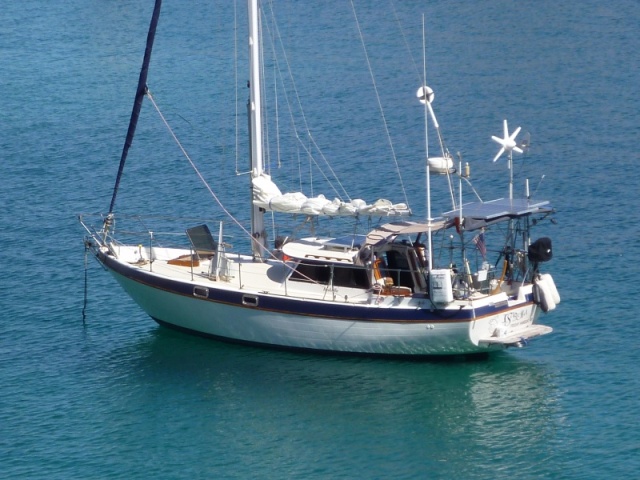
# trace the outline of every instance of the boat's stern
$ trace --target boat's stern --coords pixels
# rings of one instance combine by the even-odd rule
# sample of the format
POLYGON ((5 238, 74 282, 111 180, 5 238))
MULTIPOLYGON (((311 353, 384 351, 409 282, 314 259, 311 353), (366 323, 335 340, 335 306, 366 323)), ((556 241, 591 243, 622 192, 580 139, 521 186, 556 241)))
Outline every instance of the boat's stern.
POLYGON ((490 347, 501 346, 505 348, 514 346, 519 347, 526 346, 531 339, 553 332, 550 326, 543 325, 536 323, 542 310, 533 300, 531 294, 527 295, 523 290, 531 291, 531 285, 519 287, 520 293, 517 298, 509 298, 503 293, 491 296, 487 300, 487 307, 477 309, 481 311, 488 311, 489 313, 478 317, 470 326, 470 337, 472 342, 480 346, 490 347))

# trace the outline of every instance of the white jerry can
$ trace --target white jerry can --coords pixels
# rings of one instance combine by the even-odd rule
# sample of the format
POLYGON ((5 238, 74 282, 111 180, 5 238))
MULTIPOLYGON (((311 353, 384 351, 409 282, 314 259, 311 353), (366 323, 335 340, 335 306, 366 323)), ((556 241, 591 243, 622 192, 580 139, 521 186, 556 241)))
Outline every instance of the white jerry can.
POLYGON ((449 269, 435 269, 430 271, 429 283, 431 300, 436 304, 450 304, 453 300, 453 294, 451 270, 449 269))

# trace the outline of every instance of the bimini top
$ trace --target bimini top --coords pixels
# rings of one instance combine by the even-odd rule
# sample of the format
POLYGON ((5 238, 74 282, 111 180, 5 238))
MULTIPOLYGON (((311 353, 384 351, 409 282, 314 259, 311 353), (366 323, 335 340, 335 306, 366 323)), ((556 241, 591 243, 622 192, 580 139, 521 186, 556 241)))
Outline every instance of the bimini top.
POLYGON ((437 231, 448 227, 452 223, 438 218, 430 223, 422 223, 406 221, 389 223, 378 227, 367 234, 366 238, 365 245, 374 246, 378 246, 387 243, 393 242, 395 238, 401 235, 405 235, 421 233, 432 231, 437 231))
MULTIPOLYGON (((553 213, 554 209, 549 205, 549 201, 533 201, 525 199, 503 199, 505 198, 484 202, 473 202, 462 206, 462 216, 464 220, 464 230, 474 230, 501 221, 525 216, 535 214, 542 214, 553 213)), ((443 214, 445 218, 451 218, 460 217, 460 210, 456 209, 443 214)))

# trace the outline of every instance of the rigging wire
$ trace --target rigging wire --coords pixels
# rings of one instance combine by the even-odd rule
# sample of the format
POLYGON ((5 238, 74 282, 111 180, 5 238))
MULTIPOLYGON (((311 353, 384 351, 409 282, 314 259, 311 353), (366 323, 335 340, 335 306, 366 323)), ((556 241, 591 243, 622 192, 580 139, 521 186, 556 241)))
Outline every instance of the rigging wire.
MULTIPOLYGON (((210 186, 191 158, 186 150, 177 137, 175 133, 162 113, 154 99, 150 91, 147 91, 147 96, 156 110, 162 121, 179 148, 198 177, 204 185, 220 208, 243 233, 253 241, 253 237, 249 231, 229 212, 210 186)), ((317 283, 318 282, 301 273, 299 274, 310 282, 317 283)), ((270 250, 266 250, 271 258, 276 258, 270 250)), ((285 261, 284 265, 292 271, 293 267, 289 266, 285 261)))
POLYGON ((82 317, 83 325, 86 325, 86 312, 88 300, 87 301, 88 293, 88 258, 89 246, 86 240, 85 241, 84 267, 84 292, 82 313, 82 317))
POLYGON ((279 111, 277 80, 276 71, 276 67, 274 64, 274 100, 275 104, 276 140, 276 150, 277 164, 278 168, 281 168, 281 161, 280 138, 279 111))
POLYGON ((230 213, 219 199, 205 179, 179 140, 158 106, 150 91, 147 91, 147 96, 151 102, 170 134, 196 174, 222 210, 241 230, 251 238, 252 238, 251 233, 230 213))
POLYGON ((415 71, 418 78, 419 83, 427 81, 422 78, 418 65, 412 52, 410 47, 406 36, 405 31, 399 17, 396 9, 394 0, 389 0, 393 13, 395 19, 406 49, 408 53, 415 71))
MULTIPOLYGON (((321 158, 333 177, 334 181, 330 180, 318 163, 310 148, 305 145, 299 135, 293 113, 293 109, 285 88, 283 87, 284 94, 287 101, 291 122, 294 129, 296 140, 309 156, 320 172, 339 198, 343 200, 343 195, 349 200, 351 199, 346 190, 340 181, 338 176, 323 153, 312 134, 306 118, 296 83, 293 76, 289 60, 281 38, 282 38, 276 21, 272 2, 268 2, 274 31, 272 34, 269 28, 269 22, 265 22, 267 28, 271 34, 269 38, 271 39, 274 56, 274 61, 278 67, 278 71, 282 72, 278 58, 279 58, 275 53, 275 43, 274 39, 277 38, 287 70, 288 76, 291 83, 294 95, 303 123, 307 138, 319 154, 321 158), (337 184, 343 193, 342 196, 337 190, 333 182, 337 184)), ((285 81, 281 79, 283 86, 285 81)))
MULTIPOLYGON (((389 0, 399 30, 404 42, 405 47, 413 65, 420 84, 427 86, 426 71, 426 67, 423 68, 423 73, 421 74, 414 56, 413 55, 406 37, 404 28, 395 8, 395 4, 393 0, 389 0)), ((436 133, 440 148, 443 156, 446 158, 447 156, 453 159, 453 157, 450 153, 440 130, 440 126, 436 124, 436 133)), ((446 175, 452 202, 453 209, 457 208, 454 192, 454 188, 451 179, 451 173, 447 171, 446 175)), ((424 15, 422 15, 423 58, 423 64, 426 64, 426 39, 424 15)), ((429 108, 428 105, 425 109, 425 116, 429 108)), ((427 159, 429 158, 428 149, 428 144, 427 147, 427 159)), ((471 185, 470 183, 467 178, 467 183, 471 185)))
POLYGON ((239 120, 239 107, 238 109, 239 100, 238 65, 238 25, 237 2, 234 2, 234 70, 235 92, 235 172, 237 176, 239 173, 239 126, 238 124, 239 120))
MULTIPOLYGON (((258 62, 260 67, 260 79, 262 84, 260 90, 263 94, 261 98, 262 108, 262 114, 265 119, 270 117, 269 110, 269 104, 265 95, 267 91, 266 84, 266 68, 264 60, 264 42, 260 41, 258 44, 260 61, 258 62)), ((268 121, 262 121, 263 141, 263 167, 266 173, 270 175, 271 173, 271 151, 267 147, 270 143, 270 126, 268 121)), ((258 19, 259 24, 258 28, 260 37, 262 35, 263 27, 263 20, 261 15, 258 19)))
POLYGON ((364 39, 363 33, 358 18, 353 0, 350 1, 353 14, 361 42, 371 78, 378 105, 382 117, 384 128, 386 133, 393 158, 405 200, 406 205, 410 207, 407 194, 402 177, 399 165, 392 140, 390 134, 388 124, 385 116, 375 78, 364 39))
MULTIPOLYGON (((179 140, 158 106, 150 91, 147 91, 147 96, 156 110, 162 121, 179 148, 198 177, 202 182, 220 208, 243 233, 253 241, 253 237, 249 231, 229 212, 217 196, 195 164, 184 147, 179 140)), ((318 282, 301 273, 299 274, 310 282, 317 283, 318 282)), ((270 257, 276 258, 270 250, 266 250, 270 257)), ((285 262, 284 264, 288 269, 293 270, 293 267, 289 265, 285 262)))

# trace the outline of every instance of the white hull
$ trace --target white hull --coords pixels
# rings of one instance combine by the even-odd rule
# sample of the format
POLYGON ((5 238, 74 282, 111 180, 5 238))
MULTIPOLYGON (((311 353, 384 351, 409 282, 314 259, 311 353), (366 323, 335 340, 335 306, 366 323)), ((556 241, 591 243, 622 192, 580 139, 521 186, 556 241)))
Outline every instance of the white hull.
MULTIPOLYGON (((507 302, 504 293, 475 302, 480 306, 501 301, 505 306, 493 314, 469 320, 455 320, 452 316, 462 308, 468 310, 475 307, 468 301, 457 303, 439 312, 440 317, 434 317, 428 309, 423 314, 433 320, 402 322, 376 320, 380 309, 402 309, 416 311, 415 300, 408 298, 394 306, 375 304, 353 305, 353 309, 369 308, 371 320, 357 320, 297 314, 218 302, 179 293, 122 274, 110 268, 111 272, 123 288, 145 312, 161 324, 199 334, 236 342, 291 349, 379 355, 439 355, 470 354, 500 350, 551 330, 539 331, 533 324, 541 311, 535 304, 525 301, 507 302)), ((338 302, 287 297, 287 302, 316 302, 319 309, 329 309, 338 302)), ((229 290, 230 286, 224 282, 184 282, 213 290, 217 288, 229 290)), ((107 264, 117 262, 118 270, 145 271, 150 267, 134 266, 111 258, 107 264)), ((242 289, 244 295, 259 296, 258 292, 242 289)), ((150 277, 161 278, 159 274, 147 272, 150 277)))

